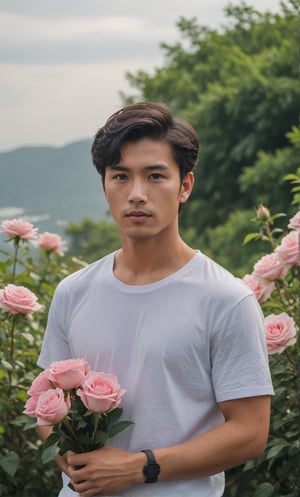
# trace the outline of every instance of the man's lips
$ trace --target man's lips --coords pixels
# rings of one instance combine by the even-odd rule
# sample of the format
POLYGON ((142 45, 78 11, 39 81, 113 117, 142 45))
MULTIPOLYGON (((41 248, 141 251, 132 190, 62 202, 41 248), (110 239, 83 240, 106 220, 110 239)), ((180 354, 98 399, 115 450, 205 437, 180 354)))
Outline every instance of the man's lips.
POLYGON ((127 217, 133 220, 139 219, 142 220, 142 219, 151 217, 151 214, 148 212, 141 210, 133 210, 126 212, 125 217, 127 217))

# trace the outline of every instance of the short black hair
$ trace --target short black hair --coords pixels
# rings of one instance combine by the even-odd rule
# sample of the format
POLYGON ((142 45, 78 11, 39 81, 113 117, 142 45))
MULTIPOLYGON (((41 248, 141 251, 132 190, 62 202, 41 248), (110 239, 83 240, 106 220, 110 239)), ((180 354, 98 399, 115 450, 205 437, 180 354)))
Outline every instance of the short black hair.
POLYGON ((180 179, 183 180, 187 173, 193 170, 198 159, 199 145, 197 134, 191 125, 185 121, 173 116, 170 110, 165 104, 158 102, 141 102, 124 107, 110 116, 104 126, 99 129, 96 134, 91 148, 93 163, 104 181, 106 167, 113 165, 118 164, 120 160, 120 150, 123 143, 128 142, 134 142, 144 138, 150 138, 165 141, 171 145, 175 162, 178 164, 180 172, 180 179))

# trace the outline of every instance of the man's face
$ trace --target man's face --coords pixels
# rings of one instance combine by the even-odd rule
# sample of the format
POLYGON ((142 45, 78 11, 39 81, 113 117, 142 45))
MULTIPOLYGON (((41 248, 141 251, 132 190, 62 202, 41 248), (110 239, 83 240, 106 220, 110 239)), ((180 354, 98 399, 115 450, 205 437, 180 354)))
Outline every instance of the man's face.
POLYGON ((127 142, 122 145, 120 161, 117 165, 106 167, 104 185, 105 195, 109 205, 112 216, 120 227, 121 235, 137 240, 146 239, 173 232, 177 232, 178 222, 178 212, 179 204, 185 202, 189 196, 193 185, 193 173, 189 173, 181 184, 180 179, 179 167, 174 160, 171 146, 163 141, 145 138, 135 142, 127 142))

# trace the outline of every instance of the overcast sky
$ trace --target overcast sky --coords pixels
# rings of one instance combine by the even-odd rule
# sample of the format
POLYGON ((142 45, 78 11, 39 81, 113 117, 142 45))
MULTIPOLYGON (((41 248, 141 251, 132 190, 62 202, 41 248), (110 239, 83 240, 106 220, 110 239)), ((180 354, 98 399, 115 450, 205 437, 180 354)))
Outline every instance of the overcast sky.
MULTIPOLYGON (((217 27, 225 22, 224 9, 229 2, 224 0, 28 0, 0 0, 0 110, 1 118, 0 151, 8 150, 25 145, 61 145, 84 138, 91 138, 111 113, 122 105, 118 91, 129 91, 125 76, 126 71, 133 72, 142 69, 150 73, 157 67, 163 64, 163 52, 160 48, 160 42, 172 43, 180 39, 176 23, 181 16, 188 18, 196 17, 201 25, 217 27)), ((263 11, 269 10, 274 12, 279 10, 279 0, 247 0, 247 4, 263 11)), ((240 4, 239 0, 232 0, 233 5, 240 4)))

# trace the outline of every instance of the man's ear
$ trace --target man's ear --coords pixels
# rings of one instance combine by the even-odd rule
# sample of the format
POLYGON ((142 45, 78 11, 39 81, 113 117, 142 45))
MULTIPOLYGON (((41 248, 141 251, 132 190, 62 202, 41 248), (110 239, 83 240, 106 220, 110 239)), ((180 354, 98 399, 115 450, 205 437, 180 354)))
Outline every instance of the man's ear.
POLYGON ((180 203, 183 203, 187 201, 192 191, 194 183, 194 175, 192 171, 191 171, 187 173, 182 182, 179 197, 180 203))

